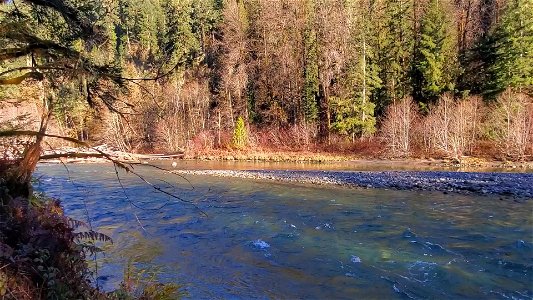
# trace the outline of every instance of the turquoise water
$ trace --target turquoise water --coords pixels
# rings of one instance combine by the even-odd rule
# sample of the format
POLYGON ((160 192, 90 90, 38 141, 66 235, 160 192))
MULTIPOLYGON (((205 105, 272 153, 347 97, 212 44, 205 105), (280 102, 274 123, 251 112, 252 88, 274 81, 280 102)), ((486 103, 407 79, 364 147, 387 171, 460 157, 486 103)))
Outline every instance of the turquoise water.
POLYGON ((114 244, 106 246, 106 253, 98 257, 98 284, 108 290, 115 289, 122 280, 125 266, 129 263, 141 272, 152 273, 158 281, 179 283, 188 298, 238 298, 379 299, 474 298, 533 299, 533 206, 531 201, 500 200, 496 198, 437 193, 377 190, 359 190, 337 187, 288 184, 231 178, 219 178, 207 176, 186 176, 190 183, 177 176, 138 166, 137 170, 150 182, 195 204, 184 203, 152 189, 135 177, 121 173, 122 190, 112 165, 69 165, 69 173, 60 165, 40 165, 37 174, 40 178, 36 188, 46 191, 48 195, 62 199, 66 214, 76 219, 87 220, 87 212, 94 228, 114 238, 114 244))

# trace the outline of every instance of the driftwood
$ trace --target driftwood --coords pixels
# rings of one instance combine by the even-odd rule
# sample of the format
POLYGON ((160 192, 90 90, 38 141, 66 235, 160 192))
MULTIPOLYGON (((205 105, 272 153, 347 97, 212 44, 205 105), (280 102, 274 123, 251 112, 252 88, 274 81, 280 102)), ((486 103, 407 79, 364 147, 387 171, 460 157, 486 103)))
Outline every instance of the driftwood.
POLYGON ((181 158, 185 155, 182 153, 178 153, 180 154, 129 154, 132 155, 139 159, 168 159, 177 158, 181 158))
POLYGON ((59 153, 55 154, 49 154, 40 156, 40 160, 56 159, 63 158, 101 158, 106 157, 102 154, 98 153, 59 153))
POLYGON ((77 148, 68 147, 44 151, 43 155, 39 156, 41 160, 52 160, 65 158, 72 159, 106 158, 106 156, 114 157, 121 161, 157 160, 162 159, 176 159, 181 158, 185 155, 183 153, 163 154, 142 154, 130 153, 116 150, 105 145, 104 145, 94 147, 91 149, 83 147, 77 148))

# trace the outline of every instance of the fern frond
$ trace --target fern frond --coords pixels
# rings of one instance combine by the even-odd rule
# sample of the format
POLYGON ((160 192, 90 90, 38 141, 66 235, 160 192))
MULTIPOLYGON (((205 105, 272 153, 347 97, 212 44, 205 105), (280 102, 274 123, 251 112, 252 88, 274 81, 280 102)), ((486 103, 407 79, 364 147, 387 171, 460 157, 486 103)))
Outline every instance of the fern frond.
POLYGON ((86 240, 95 241, 108 242, 113 243, 113 241, 111 237, 102 233, 91 230, 90 231, 86 231, 75 233, 75 239, 80 240, 86 240))
POLYGON ((78 246, 81 250, 90 255, 93 255, 100 252, 103 252, 103 249, 93 245, 83 243, 79 243, 78 246))
POLYGON ((76 228, 82 227, 89 228, 89 227, 86 222, 81 221, 68 217, 67 216, 68 224, 74 229, 78 229, 76 228))

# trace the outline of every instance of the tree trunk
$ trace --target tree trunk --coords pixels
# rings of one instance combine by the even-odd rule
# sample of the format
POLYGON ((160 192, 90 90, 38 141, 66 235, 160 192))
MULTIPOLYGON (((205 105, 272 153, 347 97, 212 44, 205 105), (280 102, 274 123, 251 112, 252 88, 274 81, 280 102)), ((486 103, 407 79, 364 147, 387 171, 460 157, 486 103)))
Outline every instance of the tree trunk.
POLYGON ((35 142, 28 147, 24 153, 24 156, 14 165, 7 172, 6 177, 7 185, 9 188, 9 195, 14 198, 21 197, 28 198, 31 194, 31 181, 32 175, 40 158, 42 148, 42 144, 50 117, 50 113, 44 113, 42 119, 39 131, 40 134, 37 136, 35 142))

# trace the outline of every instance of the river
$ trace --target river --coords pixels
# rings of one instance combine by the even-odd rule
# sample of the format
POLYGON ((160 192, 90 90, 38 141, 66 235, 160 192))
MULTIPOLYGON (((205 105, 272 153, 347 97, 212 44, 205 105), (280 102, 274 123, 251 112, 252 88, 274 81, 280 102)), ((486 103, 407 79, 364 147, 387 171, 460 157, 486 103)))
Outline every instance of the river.
MULTIPOLYGON (((129 265, 138 272, 161 282, 179 283, 186 298, 258 298, 357 299, 497 298, 533 299, 533 202, 482 196, 425 191, 401 191, 381 189, 354 189, 330 185, 316 185, 201 175, 185 175, 186 179, 142 166, 135 167, 148 181, 180 198, 176 199, 155 190, 133 175, 119 171, 121 181, 117 180, 114 167, 109 164, 82 164, 68 165, 68 171, 60 164, 40 164, 36 173, 36 189, 60 199, 68 216, 91 223, 93 228, 112 237, 115 243, 105 245, 105 252, 97 257, 99 286, 106 290, 116 289, 122 280, 125 268, 129 265)), ((182 163, 179 167, 190 169, 209 168, 213 166, 182 163)))

